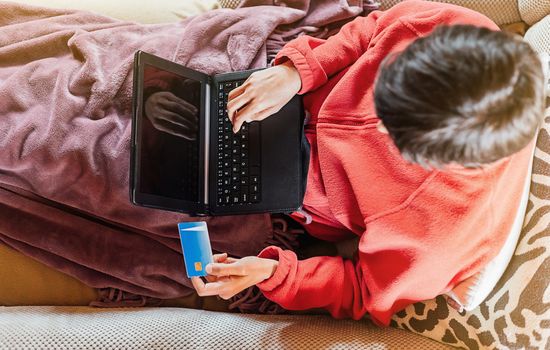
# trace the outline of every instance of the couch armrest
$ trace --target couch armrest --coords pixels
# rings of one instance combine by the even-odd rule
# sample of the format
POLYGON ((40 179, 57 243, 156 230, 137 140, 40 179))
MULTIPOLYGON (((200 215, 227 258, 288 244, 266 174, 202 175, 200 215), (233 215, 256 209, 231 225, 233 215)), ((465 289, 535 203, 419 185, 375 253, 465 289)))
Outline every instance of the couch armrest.
MULTIPOLYGON (((494 21, 498 25, 508 24, 522 21, 520 14, 517 0, 485 0, 481 1, 475 0, 436 0, 439 2, 455 4, 461 6, 477 11, 485 15, 494 21)), ((388 8, 402 1, 403 0, 380 0, 381 8, 383 10, 388 8)), ((539 0, 531 0, 534 1, 541 1, 539 0)))

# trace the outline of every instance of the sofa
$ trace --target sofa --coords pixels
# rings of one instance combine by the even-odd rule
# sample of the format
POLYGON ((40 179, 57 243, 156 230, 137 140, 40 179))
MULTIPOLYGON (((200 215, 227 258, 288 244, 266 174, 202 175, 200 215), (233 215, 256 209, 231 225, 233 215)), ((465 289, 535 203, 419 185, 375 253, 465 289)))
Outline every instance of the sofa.
MULTIPOLYGON (((550 199, 550 97, 545 122, 539 133, 531 177, 531 188, 522 231, 514 254, 506 270, 494 289, 480 306, 471 311, 458 311, 450 307, 443 296, 411 306, 395 315, 390 328, 378 328, 367 318, 360 321, 335 320, 324 314, 256 315, 227 312, 227 302, 211 297, 202 299, 195 296, 183 299, 165 300, 157 307, 101 309, 86 306, 98 297, 98 292, 69 276, 65 275, 0 244, 0 349, 46 348, 51 349, 79 348, 86 349, 165 349, 169 348, 188 349, 340 349, 550 349, 550 199)), ((550 0, 445 0, 484 13, 504 29, 521 34, 539 53, 550 52, 550 0)), ((22 2, 45 6, 76 8, 93 11, 120 19, 152 23, 175 21, 186 16, 221 7, 237 7, 238 0, 214 1, 166 1, 157 12, 145 7, 139 10, 128 2, 89 1, 85 2, 27 0, 22 2)), ((395 5, 400 0, 381 0, 382 10, 395 5)))

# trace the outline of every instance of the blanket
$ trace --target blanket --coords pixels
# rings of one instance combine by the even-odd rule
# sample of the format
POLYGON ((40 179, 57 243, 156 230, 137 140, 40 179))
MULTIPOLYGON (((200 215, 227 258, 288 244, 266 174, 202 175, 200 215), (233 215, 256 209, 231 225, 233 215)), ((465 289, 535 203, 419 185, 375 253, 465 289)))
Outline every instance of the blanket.
MULTIPOLYGON (((264 67, 285 42, 304 33, 326 36, 341 23, 376 7, 372 2, 327 0, 318 1, 300 0, 281 1, 275 7, 272 1, 245 0, 241 8, 216 10, 172 24, 144 25, 116 20, 88 12, 40 8, 0 1, 0 165, 0 242, 74 277, 95 288, 113 288, 137 295, 159 298, 175 298, 192 294, 190 281, 185 276, 176 223, 192 219, 182 214, 132 206, 128 196, 133 54, 138 50, 143 50, 209 74, 264 67)), ((237 256, 255 255, 274 240, 275 231, 267 214, 207 218, 213 250, 237 256)))

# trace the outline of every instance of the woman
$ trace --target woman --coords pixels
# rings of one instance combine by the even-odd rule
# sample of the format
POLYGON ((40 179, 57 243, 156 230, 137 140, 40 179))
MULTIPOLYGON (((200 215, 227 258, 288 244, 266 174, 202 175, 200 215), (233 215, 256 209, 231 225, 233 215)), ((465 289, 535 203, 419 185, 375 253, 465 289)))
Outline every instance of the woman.
POLYGON ((303 212, 291 215, 310 235, 333 242, 359 236, 357 259, 350 260, 339 257, 317 257, 299 261, 294 252, 274 247, 265 248, 257 257, 234 259, 224 254, 216 256, 216 262, 207 267, 208 283, 194 278, 193 283, 200 296, 218 295, 226 300, 249 286, 257 285, 267 298, 290 310, 325 308, 335 317, 360 319, 367 311, 378 324, 388 325, 393 314, 411 303, 432 298, 449 291, 456 285, 476 273, 497 254, 505 240, 515 215, 534 142, 533 138, 542 116, 542 74, 539 60, 530 47, 519 39, 500 32, 495 24, 481 14, 458 6, 414 0, 403 2, 385 12, 376 11, 344 26, 338 34, 325 41, 303 36, 288 44, 277 56, 274 67, 253 74, 247 82, 230 93, 228 113, 236 131, 246 122, 264 119, 278 110, 297 93, 304 94, 304 104, 309 114, 305 130, 312 151, 303 212))

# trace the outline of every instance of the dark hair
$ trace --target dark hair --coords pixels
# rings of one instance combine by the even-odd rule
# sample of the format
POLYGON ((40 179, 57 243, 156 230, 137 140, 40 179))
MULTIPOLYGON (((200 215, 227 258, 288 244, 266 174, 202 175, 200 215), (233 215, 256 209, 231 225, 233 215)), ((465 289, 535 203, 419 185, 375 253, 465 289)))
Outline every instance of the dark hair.
POLYGON ((430 35, 416 40, 401 53, 390 56, 382 63, 375 87, 375 102, 377 114, 405 159, 427 166, 439 166, 453 162, 466 166, 474 166, 492 162, 515 153, 527 145, 534 136, 543 115, 543 99, 544 91, 542 67, 539 58, 532 48, 519 37, 511 34, 468 25, 440 26, 430 35))

